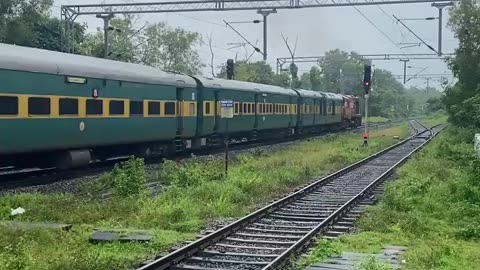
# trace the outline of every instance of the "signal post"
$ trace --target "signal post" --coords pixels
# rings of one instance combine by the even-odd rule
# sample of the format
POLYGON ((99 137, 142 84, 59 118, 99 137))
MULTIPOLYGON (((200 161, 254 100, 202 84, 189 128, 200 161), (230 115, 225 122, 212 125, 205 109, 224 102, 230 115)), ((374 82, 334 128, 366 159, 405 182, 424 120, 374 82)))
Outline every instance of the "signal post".
POLYGON ((363 84, 365 92, 365 121, 364 123, 365 127, 363 136, 364 146, 367 146, 368 144, 368 102, 372 80, 372 68, 370 64, 364 66, 364 77, 363 84))

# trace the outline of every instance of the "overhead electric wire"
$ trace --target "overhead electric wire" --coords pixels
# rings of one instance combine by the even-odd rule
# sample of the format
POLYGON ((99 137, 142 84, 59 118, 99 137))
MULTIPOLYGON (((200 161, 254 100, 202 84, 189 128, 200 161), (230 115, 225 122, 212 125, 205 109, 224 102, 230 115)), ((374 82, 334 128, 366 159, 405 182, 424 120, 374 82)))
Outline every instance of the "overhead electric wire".
MULTIPOLYGON (((396 47, 401 51, 401 50, 395 41, 394 41, 382 30, 371 20, 360 10, 355 6, 351 6, 365 19, 378 31, 386 38, 396 47)), ((333 0, 331 1, 334 3, 335 3, 333 0)), ((347 1, 350 2, 352 1, 347 1)), ((408 57, 407 58, 408 60, 408 57)))
POLYGON ((407 80, 406 81, 406 82, 410 81, 410 80, 415 78, 421 73, 430 67, 428 66, 426 67, 415 74, 407 80))
POLYGON ((257 52, 261 53, 262 55, 264 54, 259 48, 254 45, 247 39, 238 31, 227 22, 228 21, 223 20, 228 27, 229 27, 246 42, 257 52))
POLYGON ((420 41, 431 50, 438 54, 437 50, 435 50, 432 46, 427 43, 419 36, 405 24, 398 18, 394 15, 391 15, 400 23, 408 30, 420 41))

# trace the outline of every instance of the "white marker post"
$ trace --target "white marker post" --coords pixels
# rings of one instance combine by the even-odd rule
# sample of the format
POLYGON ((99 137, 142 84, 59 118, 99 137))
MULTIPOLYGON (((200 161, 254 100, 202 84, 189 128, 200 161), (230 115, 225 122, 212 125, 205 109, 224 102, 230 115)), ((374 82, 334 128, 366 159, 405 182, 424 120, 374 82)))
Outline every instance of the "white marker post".
POLYGON ((234 104, 232 100, 223 100, 219 103, 221 103, 221 118, 225 118, 226 129, 225 132, 225 138, 224 142, 225 148, 225 176, 227 176, 228 172, 228 164, 229 156, 228 158, 229 150, 228 148, 229 144, 229 126, 228 128, 229 123, 229 119, 234 117, 234 104))

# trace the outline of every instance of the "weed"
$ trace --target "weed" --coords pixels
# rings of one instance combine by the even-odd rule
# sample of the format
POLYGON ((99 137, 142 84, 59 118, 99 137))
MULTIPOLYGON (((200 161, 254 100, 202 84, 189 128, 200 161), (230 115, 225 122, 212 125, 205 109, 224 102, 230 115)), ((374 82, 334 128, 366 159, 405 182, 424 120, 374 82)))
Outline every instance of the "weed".
POLYGON ((338 245, 326 239, 320 239, 317 243, 317 248, 313 249, 309 255, 309 256, 303 258, 296 264, 295 269, 304 269, 308 266, 325 259, 329 257, 342 254, 338 245))
POLYGON ((356 270, 391 270, 391 268, 390 266, 380 262, 378 260, 375 256, 371 255, 373 256, 368 256, 366 259, 362 260, 360 264, 356 267, 356 270))
POLYGON ((140 158, 131 158, 127 161, 123 162, 119 165, 117 164, 113 170, 108 178, 111 182, 110 183, 115 195, 122 197, 131 197, 138 196, 144 194, 145 190, 145 173, 144 160, 140 158))

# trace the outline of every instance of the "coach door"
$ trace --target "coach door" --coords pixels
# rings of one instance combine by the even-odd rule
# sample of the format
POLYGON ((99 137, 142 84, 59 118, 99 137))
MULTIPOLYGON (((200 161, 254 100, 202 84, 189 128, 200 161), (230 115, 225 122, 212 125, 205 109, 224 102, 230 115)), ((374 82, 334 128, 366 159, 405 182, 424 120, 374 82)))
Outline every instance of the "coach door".
POLYGON ((259 110, 258 106, 259 100, 259 94, 255 94, 254 101, 254 110, 255 114, 254 121, 254 129, 258 129, 259 114, 259 110))
POLYGON ((176 91, 176 109, 177 129, 177 134, 180 135, 183 133, 183 94, 182 96, 184 89, 182 88, 177 88, 176 91))
POLYGON ((213 108, 214 112, 214 118, 213 116, 214 122, 214 132, 218 132, 218 119, 219 121, 218 117, 220 117, 220 109, 218 103, 219 105, 219 91, 214 91, 214 104, 213 108))

